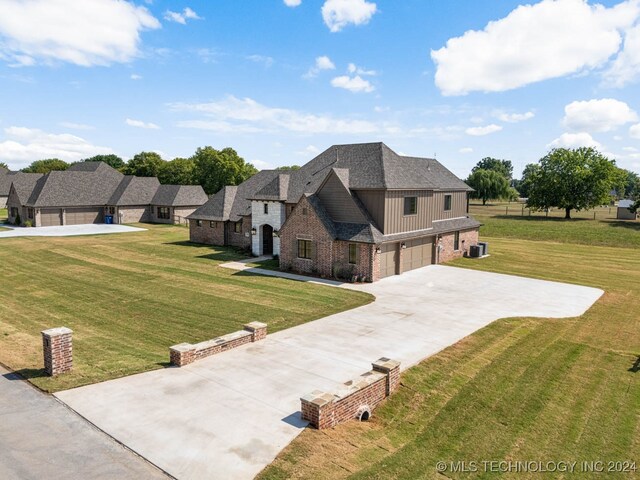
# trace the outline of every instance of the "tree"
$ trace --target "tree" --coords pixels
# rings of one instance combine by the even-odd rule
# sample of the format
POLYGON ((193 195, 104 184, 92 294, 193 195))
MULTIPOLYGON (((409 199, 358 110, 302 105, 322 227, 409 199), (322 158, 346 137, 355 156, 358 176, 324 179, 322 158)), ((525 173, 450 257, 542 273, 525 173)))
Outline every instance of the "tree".
POLYGON ((518 190, 521 197, 528 198, 531 186, 531 180, 540 167, 538 164, 527 164, 524 169, 521 180, 517 182, 515 186, 518 190))
POLYGON ((276 168, 276 170, 289 171, 299 170, 301 167, 297 165, 293 165, 289 166, 281 166, 276 168))
POLYGON ((144 152, 144 151, 137 154, 127 162, 127 164, 123 167, 122 172, 128 175, 132 175, 148 177, 158 176, 161 167, 165 162, 158 153, 152 152, 144 152))
POLYGON ((165 162, 161 165, 158 174, 159 183, 166 184, 193 185, 198 183, 196 176, 195 165, 194 159, 176 158, 171 161, 165 162))
POLYGON ((9 170, 9 169, 8 165, 4 162, 0 162, 0 169, 4 169, 9 170))
POLYGON ((476 191, 471 193, 471 197, 482 199, 484 206, 487 200, 505 198, 509 196, 509 182, 502 174, 494 170, 475 169, 467 179, 466 183, 476 191))
POLYGON ((120 157, 114 154, 109 154, 107 155, 96 155, 92 157, 83 160, 81 161, 88 162, 103 162, 107 164, 113 168, 118 170, 122 169, 125 165, 124 160, 120 157))
POLYGON ((207 194, 212 194, 218 192, 224 185, 237 185, 243 182, 258 171, 252 164, 248 163, 231 148, 225 148, 221 150, 217 150, 209 146, 201 148, 198 148, 195 153, 191 158, 195 164, 195 172, 197 181, 203 188, 207 194))
POLYGON ((539 168, 534 171, 528 181, 530 188, 527 205, 530 209, 541 210, 555 207, 565 209, 565 219, 571 219, 571 210, 589 209, 608 202, 610 193, 620 180, 620 170, 616 167, 615 162, 610 160, 593 148, 582 147, 577 149, 570 149, 560 148, 551 150, 548 154, 539 161, 539 168))
POLYGON ((631 199, 636 198, 636 196, 640 196, 640 176, 634 172, 629 170, 622 170, 621 174, 623 178, 623 182, 624 184, 619 194, 620 198, 624 198, 631 199))
POLYGON ((21 170, 22 172, 29 173, 38 173, 45 174, 51 171, 62 171, 67 169, 70 165, 66 162, 62 160, 55 158, 48 159, 38 160, 33 162, 27 167, 21 170))
POLYGON ((472 174, 478 170, 484 170, 495 171, 503 175, 509 182, 512 180, 513 172, 513 166, 511 161, 507 160, 496 159, 491 157, 485 157, 477 163, 475 167, 472 168, 472 174))

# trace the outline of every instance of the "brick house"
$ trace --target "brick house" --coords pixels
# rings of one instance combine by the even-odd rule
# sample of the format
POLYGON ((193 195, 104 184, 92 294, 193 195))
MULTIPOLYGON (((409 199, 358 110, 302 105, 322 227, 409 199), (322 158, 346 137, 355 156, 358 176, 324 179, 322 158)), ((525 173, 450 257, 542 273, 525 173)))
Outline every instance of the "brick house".
MULTIPOLYGON (((236 197, 240 191, 243 229, 251 225, 240 246, 249 247, 254 255, 279 254, 281 268, 326 276, 349 278, 353 275, 371 281, 431 264, 445 262, 463 255, 478 241, 479 223, 468 214, 468 194, 472 189, 434 159, 400 156, 382 143, 333 146, 296 171, 263 171, 259 180, 233 187, 236 197)), ((208 231, 203 214, 214 206, 220 210, 226 203, 227 192, 220 192, 190 217, 191 241, 219 245, 231 245, 230 239, 219 235, 215 237, 208 231)))
POLYGON ((162 223, 174 223, 185 217, 208 200, 207 196, 201 186, 161 185, 156 177, 144 177, 126 176, 103 162, 81 162, 72 165, 66 171, 52 171, 45 175, 20 173, 13 175, 7 203, 9 221, 14 224, 19 216, 21 225, 28 221, 34 226, 49 226, 102 223, 107 215, 113 216, 113 223, 153 222, 162 223))

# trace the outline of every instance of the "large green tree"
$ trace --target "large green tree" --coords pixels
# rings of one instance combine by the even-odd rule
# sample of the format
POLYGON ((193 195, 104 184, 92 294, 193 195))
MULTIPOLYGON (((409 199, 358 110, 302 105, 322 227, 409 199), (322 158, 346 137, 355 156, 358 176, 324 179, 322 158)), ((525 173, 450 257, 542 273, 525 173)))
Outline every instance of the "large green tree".
POLYGON ((124 160, 120 157, 114 154, 109 154, 107 155, 96 155, 92 157, 83 160, 81 161, 88 162, 103 162, 118 170, 122 169, 125 165, 124 160))
POLYGON ((485 157, 476 164, 472 169, 472 173, 478 170, 487 170, 494 171, 503 175, 508 181, 512 181, 513 171, 513 166, 511 161, 507 160, 498 159, 490 157, 485 157))
POLYGON ((197 149, 195 153, 190 159, 194 161, 197 181, 203 188, 207 194, 212 194, 218 192, 224 185, 237 185, 243 182, 258 171, 252 164, 248 163, 231 148, 225 148, 221 150, 217 150, 210 146, 197 149))
POLYGON ((509 197, 510 193, 509 188, 509 182, 503 174, 493 170, 475 169, 465 182, 476 191, 471 193, 472 198, 482 199, 483 205, 490 199, 500 199, 509 197))
POLYGON ((632 171, 628 170, 622 170, 621 175, 622 175, 623 185, 619 194, 619 198, 635 198, 640 195, 640 176, 636 173, 632 171))
POLYGON ((595 207, 609 202, 611 190, 620 183, 620 170, 616 167, 615 162, 609 159, 593 148, 582 147, 577 149, 570 149, 560 148, 551 150, 548 154, 539 161, 539 168, 533 172, 529 181, 530 189, 528 197, 527 206, 536 210, 542 210, 554 207, 565 210, 565 218, 570 219, 572 210, 578 211, 595 207))
POLYGON ((196 176, 195 162, 191 159, 180 158, 176 158, 171 161, 165 162, 161 165, 158 174, 159 183, 166 184, 191 185, 198 184, 198 180, 196 176))
POLYGON ((143 151, 133 156, 122 169, 122 172, 128 175, 132 175, 148 177, 158 176, 160 169, 165 162, 157 152, 145 152, 143 151))
POLYGON ((9 170, 9 169, 8 165, 4 162, 0 162, 0 168, 4 169, 9 170))
POLYGON ((532 164, 527 164, 523 171, 522 178, 515 182, 514 186, 519 192, 521 197, 527 198, 529 195, 531 184, 531 180, 540 167, 536 162, 532 164))
POLYGON ((70 165, 66 162, 62 160, 55 158, 48 159, 38 160, 33 162, 27 167, 21 170, 22 172, 29 173, 38 173, 45 174, 51 171, 62 171, 67 169, 70 165))

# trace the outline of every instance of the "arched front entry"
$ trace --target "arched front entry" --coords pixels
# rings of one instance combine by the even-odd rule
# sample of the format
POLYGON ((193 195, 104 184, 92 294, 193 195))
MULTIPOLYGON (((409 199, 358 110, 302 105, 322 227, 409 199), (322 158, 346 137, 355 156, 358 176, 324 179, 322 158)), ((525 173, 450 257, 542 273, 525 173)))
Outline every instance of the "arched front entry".
POLYGON ((266 224, 261 227, 262 229, 262 255, 273 255, 273 227, 267 224, 266 224))

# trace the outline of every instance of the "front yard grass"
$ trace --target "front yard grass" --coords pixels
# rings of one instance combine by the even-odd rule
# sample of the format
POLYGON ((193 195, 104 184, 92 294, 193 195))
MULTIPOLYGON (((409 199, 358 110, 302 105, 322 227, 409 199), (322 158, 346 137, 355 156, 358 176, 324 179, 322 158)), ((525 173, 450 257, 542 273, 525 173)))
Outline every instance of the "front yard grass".
POLYGON ((28 237, 0 239, 0 264, 2 268, 2 284, 0 290, 0 363, 20 373, 43 390, 56 391, 163 367, 168 363, 169 346, 183 342, 198 342, 241 329, 243 324, 254 320, 266 322, 273 332, 370 302, 374 298, 368 294, 234 271, 218 267, 221 263, 242 257, 236 250, 187 243, 188 230, 178 226, 140 225, 149 230, 135 233, 57 238, 28 237), (45 377, 43 370, 41 330, 65 325, 73 330, 74 372, 54 378, 45 377))
MULTIPOLYGON (((468 478, 600 478, 604 474, 515 473, 495 474, 479 470, 476 474, 447 471, 441 476, 436 470, 436 462, 477 462, 497 460, 524 461, 640 461, 640 273, 640 249, 579 245, 583 230, 572 229, 577 223, 553 224, 557 230, 549 230, 553 241, 530 241, 517 236, 537 236, 535 229, 501 237, 493 235, 517 227, 515 221, 499 220, 485 226, 482 238, 489 241, 491 256, 482 260, 464 259, 454 262, 455 266, 586 285, 604 289, 606 293, 583 317, 567 319, 515 318, 499 320, 403 373, 400 390, 375 411, 370 423, 350 422, 323 432, 307 429, 259 476, 263 479, 307 478, 322 479, 347 478, 361 479, 468 478), (559 243, 561 234, 573 243, 559 243)), ((637 230, 606 226, 621 235, 614 241, 620 245, 633 246, 637 230)), ((637 478, 638 472, 605 474, 609 478, 637 478)), ((469 295, 482 295, 482 285, 469 285, 469 295)), ((534 229, 541 224, 528 223, 534 229)))

